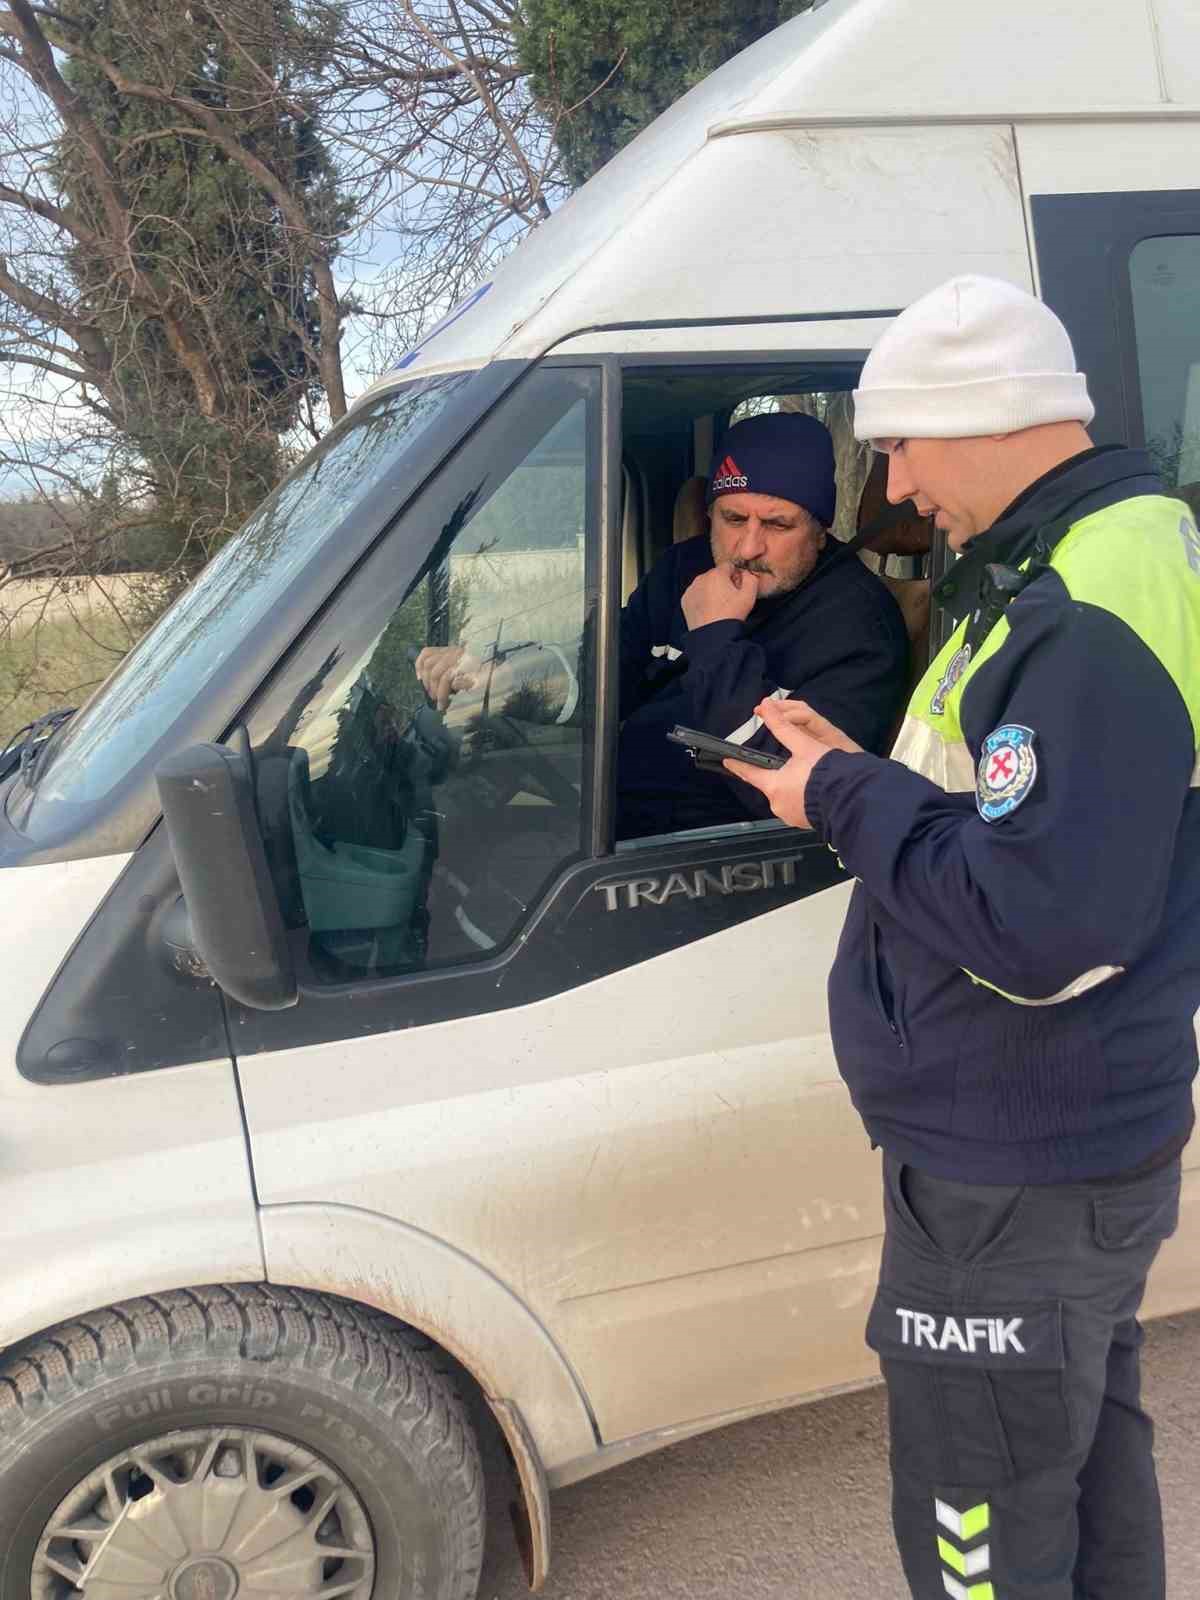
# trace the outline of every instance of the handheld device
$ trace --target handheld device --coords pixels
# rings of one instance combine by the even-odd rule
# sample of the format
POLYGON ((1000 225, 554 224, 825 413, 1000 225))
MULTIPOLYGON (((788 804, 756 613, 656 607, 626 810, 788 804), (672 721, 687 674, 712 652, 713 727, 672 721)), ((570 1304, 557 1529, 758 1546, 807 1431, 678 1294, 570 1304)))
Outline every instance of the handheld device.
POLYGON ((777 769, 785 765, 785 757, 743 746, 715 737, 704 732, 677 725, 667 734, 667 738, 686 747, 698 766, 705 771, 725 771, 722 765, 723 759, 734 759, 756 767, 777 769))

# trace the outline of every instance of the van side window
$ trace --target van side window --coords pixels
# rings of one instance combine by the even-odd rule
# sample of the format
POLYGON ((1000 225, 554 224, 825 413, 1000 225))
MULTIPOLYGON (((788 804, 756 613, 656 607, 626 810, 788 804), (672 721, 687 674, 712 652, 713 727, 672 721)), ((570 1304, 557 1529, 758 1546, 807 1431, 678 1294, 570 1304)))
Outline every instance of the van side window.
POLYGON ((1147 446, 1166 482, 1200 512, 1200 235, 1169 235, 1142 240, 1131 253, 1130 269, 1139 373, 1147 446))
POLYGON ((932 538, 926 527, 917 528, 901 587, 915 591, 907 613, 884 574, 858 555, 840 549, 860 528, 874 452, 854 438, 852 391, 862 363, 851 354, 738 366, 628 369, 624 375, 622 439, 625 477, 618 745, 614 779, 617 847, 642 851, 663 841, 778 827, 760 793, 725 773, 697 766, 668 738, 676 723, 754 751, 774 744, 756 709, 764 699, 806 698, 864 746, 882 755, 890 747, 910 687, 914 662, 924 659, 929 623, 929 583, 923 566, 932 538), (793 447, 812 452, 819 518, 804 507, 801 520, 748 520, 765 498, 736 460, 738 429, 804 442, 793 447), (762 587, 749 615, 696 612, 696 591, 711 608, 713 563, 745 567, 762 587), (746 506, 708 498, 709 479, 721 456, 719 471, 731 473, 719 495, 741 483, 746 506), (819 489, 832 452, 837 502, 819 489))
MULTIPOLYGON (((514 462, 477 435, 375 553, 381 568, 417 544, 425 565, 380 611, 381 578, 365 568, 324 620, 325 639, 306 648, 307 659, 321 658, 302 707, 292 706, 284 725, 286 779, 274 778, 275 799, 259 806, 288 921, 308 930, 312 977, 333 982, 394 975, 484 958, 507 943, 551 876, 581 852, 583 817, 585 551, 591 496, 588 432, 591 401, 585 377, 561 371, 532 375, 522 387, 525 403, 501 409, 528 427, 514 462), (370 607, 380 619, 366 638, 355 635, 355 624, 370 607)), ((264 776, 281 736, 276 729, 257 753, 264 776)))

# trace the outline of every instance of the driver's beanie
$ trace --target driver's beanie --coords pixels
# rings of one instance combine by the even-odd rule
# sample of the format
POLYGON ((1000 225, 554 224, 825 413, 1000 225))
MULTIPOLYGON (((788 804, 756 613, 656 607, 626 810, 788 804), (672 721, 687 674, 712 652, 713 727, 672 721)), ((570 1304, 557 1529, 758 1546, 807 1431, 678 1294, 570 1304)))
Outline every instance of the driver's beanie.
POLYGON ((723 436, 714 454, 715 464, 708 483, 707 504, 723 495, 749 493, 773 496, 804 507, 827 530, 833 523, 836 507, 835 451, 829 430, 814 417, 799 413, 781 412, 749 418, 733 425, 723 436))
POLYGON ((1091 423, 1095 411, 1065 326, 1045 304, 1011 283, 976 275, 963 275, 948 281, 908 307, 884 332, 865 363, 855 395, 855 435, 861 442, 917 438, 945 439, 1008 434, 1058 422, 1091 423))

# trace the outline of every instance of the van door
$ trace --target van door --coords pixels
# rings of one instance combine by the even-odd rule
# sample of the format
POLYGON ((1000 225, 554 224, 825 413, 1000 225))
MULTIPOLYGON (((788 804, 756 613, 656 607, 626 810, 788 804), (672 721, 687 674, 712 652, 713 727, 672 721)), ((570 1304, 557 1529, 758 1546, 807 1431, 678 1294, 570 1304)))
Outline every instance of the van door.
POLYGON ((1093 433, 1098 443, 1121 441, 1147 447, 1169 488, 1177 489, 1196 511, 1200 500, 1200 190, 1034 195, 1031 202, 1043 297, 1066 321, 1098 408, 1093 433))
POLYGON ((277 1014, 230 1007, 272 1276, 288 1278, 273 1243, 284 1209, 330 1207, 328 1236, 330 1280, 371 1277, 375 1297, 418 1322, 397 1229, 397 1259, 348 1263, 336 1253, 341 1208, 402 1222, 470 1257, 530 1308, 579 1376, 606 1441, 755 1406, 868 1374, 859 1325, 872 1282, 878 1229, 872 1161, 831 1059, 824 988, 849 889, 835 858, 809 834, 749 823, 614 852, 611 845, 612 658, 620 583, 621 477, 616 375, 611 364, 544 364, 526 377, 427 488, 305 635, 248 714, 269 855, 300 955, 300 1003, 277 1014), (411 583, 414 540, 426 553, 411 583))

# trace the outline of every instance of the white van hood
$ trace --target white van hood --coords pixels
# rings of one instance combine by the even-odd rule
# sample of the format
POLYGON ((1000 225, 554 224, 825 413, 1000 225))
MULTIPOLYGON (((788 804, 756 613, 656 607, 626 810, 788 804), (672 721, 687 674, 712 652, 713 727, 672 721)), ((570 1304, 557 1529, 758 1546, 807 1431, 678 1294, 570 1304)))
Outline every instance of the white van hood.
MULTIPOLYGON (((904 281, 877 286, 848 273, 838 252, 821 253, 828 207, 877 204, 871 190, 873 157, 858 169, 861 195, 845 191, 854 169, 836 149, 832 173, 817 148, 839 124, 918 124, 947 119, 1002 126, 1008 119, 1200 114, 1200 10, 1193 0, 1154 0, 1136 8, 1121 0, 1015 0, 995 9, 963 4, 963 0, 826 0, 752 45, 680 99, 521 244, 497 271, 369 393, 429 369, 475 366, 494 358, 535 359, 572 334, 601 325, 894 308, 937 282, 936 251, 904 281), (773 234, 794 275, 786 303, 764 302, 760 255, 746 244, 773 234), (783 137, 790 141, 792 160, 766 152, 783 137)), ((988 249, 985 238, 977 266, 1029 285, 1028 265, 988 249)))

